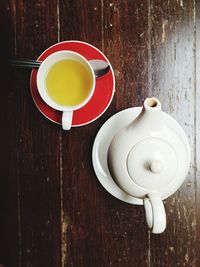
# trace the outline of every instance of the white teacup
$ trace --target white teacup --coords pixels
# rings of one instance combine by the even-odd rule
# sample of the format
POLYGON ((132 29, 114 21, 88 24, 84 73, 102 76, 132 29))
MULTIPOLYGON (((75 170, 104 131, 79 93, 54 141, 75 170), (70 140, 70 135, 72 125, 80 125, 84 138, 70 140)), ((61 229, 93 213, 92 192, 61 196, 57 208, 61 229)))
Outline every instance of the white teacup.
POLYGON ((82 108, 85 104, 86 105, 91 98, 94 92, 96 83, 94 71, 88 61, 81 55, 75 52, 65 50, 63 51, 59 51, 52 54, 45 59, 41 64, 38 71, 37 76, 37 85, 39 93, 43 100, 50 106, 55 109, 63 112, 62 115, 62 127, 64 130, 68 130, 71 128, 72 124, 73 112, 78 109, 82 108), (83 65, 88 71, 91 75, 91 87, 89 91, 89 93, 85 99, 77 105, 71 106, 64 106, 57 103, 49 96, 47 91, 46 84, 46 78, 49 71, 52 66, 56 63, 66 59, 71 59, 77 61, 83 65))

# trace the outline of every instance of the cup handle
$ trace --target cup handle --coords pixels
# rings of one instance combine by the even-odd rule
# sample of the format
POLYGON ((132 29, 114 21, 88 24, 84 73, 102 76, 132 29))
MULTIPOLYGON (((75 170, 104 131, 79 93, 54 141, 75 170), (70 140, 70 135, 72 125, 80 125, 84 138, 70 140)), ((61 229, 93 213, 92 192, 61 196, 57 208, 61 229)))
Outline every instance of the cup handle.
POLYGON ((64 111, 62 114, 62 129, 65 130, 70 130, 72 125, 72 123, 73 111, 64 111))
POLYGON ((144 204, 146 218, 147 224, 152 231, 152 233, 158 234, 163 232, 165 230, 166 226, 166 215, 164 206, 160 194, 157 192, 152 192, 146 195, 148 196, 143 200, 144 204))

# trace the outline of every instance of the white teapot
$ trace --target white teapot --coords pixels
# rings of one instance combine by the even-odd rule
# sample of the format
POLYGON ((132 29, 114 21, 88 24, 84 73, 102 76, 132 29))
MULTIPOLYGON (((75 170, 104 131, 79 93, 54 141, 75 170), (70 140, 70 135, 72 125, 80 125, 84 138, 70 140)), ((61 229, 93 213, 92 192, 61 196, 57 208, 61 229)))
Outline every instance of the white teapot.
POLYGON ((166 198, 175 192, 183 182, 188 172, 190 160, 190 152, 187 138, 180 134, 180 127, 177 122, 168 115, 161 111, 161 103, 155 98, 147 98, 144 103, 141 113, 128 125, 117 133, 113 138, 108 149, 108 167, 114 181, 125 193, 136 198, 143 200, 145 211, 147 224, 151 228, 153 233, 160 233, 164 231, 166 227, 166 215, 162 199, 166 198))

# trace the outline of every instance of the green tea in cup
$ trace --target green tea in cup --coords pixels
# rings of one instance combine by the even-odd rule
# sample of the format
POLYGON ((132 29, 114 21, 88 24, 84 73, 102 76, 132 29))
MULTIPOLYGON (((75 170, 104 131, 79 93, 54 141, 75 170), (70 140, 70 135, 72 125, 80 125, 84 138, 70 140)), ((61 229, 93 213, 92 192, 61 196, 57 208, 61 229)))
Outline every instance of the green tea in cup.
POLYGON ((55 102, 60 105, 67 106, 74 106, 78 105, 86 99, 90 93, 92 87, 93 79, 90 71, 81 63, 75 60, 71 59, 64 59, 52 65, 47 74, 46 79, 46 84, 47 92, 51 99, 55 102))

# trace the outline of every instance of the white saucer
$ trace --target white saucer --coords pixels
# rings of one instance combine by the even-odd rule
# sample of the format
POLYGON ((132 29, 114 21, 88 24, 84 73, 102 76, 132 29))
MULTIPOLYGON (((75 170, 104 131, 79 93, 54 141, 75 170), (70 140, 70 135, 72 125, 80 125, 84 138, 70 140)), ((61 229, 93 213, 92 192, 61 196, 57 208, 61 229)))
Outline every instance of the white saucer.
MULTIPOLYGON (((98 133, 95 139, 93 146, 92 156, 93 166, 97 177, 99 181, 102 185, 110 194, 119 199, 125 202, 138 205, 143 205, 143 199, 135 198, 127 194, 119 188, 119 187, 113 180, 108 168, 107 161, 107 154, 109 146, 113 137, 119 130, 127 125, 136 118, 141 111, 142 107, 135 107, 133 108, 129 108, 121 111, 117 113, 107 120, 101 128, 98 133)), ((190 150, 188 141, 186 136, 183 130, 179 124, 171 117, 167 114, 163 112, 165 116, 166 122, 167 123, 169 122, 170 127, 174 128, 179 135, 184 139, 187 145, 188 155, 190 154, 190 150)), ((163 199, 165 199, 175 192, 178 188, 174 188, 174 190, 164 196, 163 199)))
POLYGON ((125 202, 139 205, 143 205, 143 200, 135 198, 127 194, 119 188, 112 178, 108 168, 107 161, 107 154, 110 143, 115 134, 122 128, 131 122, 140 112, 142 108, 140 107, 136 107, 127 109, 126 109, 114 115, 106 121, 99 131, 96 137, 94 142, 92 155, 93 165, 96 175, 99 181, 102 185, 110 194, 119 199, 125 202))

